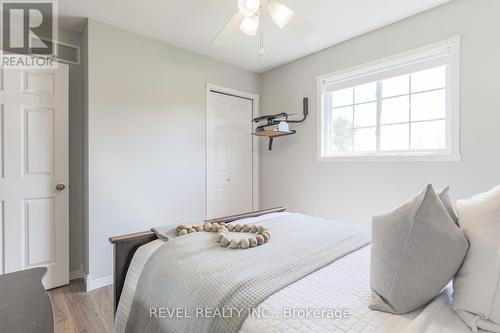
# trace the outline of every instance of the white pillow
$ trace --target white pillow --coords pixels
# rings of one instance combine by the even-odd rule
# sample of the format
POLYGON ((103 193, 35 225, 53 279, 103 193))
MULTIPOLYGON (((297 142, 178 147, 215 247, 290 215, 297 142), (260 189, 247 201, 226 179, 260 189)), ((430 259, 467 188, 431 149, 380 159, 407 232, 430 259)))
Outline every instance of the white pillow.
POLYGON ((475 331, 479 328, 495 332, 500 332, 500 185, 491 190, 468 199, 458 201, 456 205, 460 225, 470 243, 470 247, 465 260, 454 281, 453 308, 462 319, 475 331))

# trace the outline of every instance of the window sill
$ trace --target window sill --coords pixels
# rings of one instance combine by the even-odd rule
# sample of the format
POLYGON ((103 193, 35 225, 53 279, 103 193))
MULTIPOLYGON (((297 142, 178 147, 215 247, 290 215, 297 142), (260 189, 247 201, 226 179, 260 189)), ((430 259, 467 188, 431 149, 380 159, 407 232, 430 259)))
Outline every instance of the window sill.
POLYGON ((461 154, 455 154, 451 155, 447 154, 362 154, 358 155, 354 154, 348 155, 330 155, 318 156, 317 161, 324 162, 459 162, 463 159, 461 154))

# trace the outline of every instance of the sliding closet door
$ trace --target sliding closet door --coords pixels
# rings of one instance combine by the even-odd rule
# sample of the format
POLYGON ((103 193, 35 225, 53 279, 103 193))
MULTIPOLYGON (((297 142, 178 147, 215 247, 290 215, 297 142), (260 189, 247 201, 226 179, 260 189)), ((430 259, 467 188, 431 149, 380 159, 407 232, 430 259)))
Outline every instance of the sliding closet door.
POLYGON ((231 96, 211 91, 208 96, 207 111, 207 212, 207 218, 213 218, 251 211, 253 207, 253 154, 252 121, 253 101, 246 98, 231 96))
POLYGON ((57 70, 13 69, 1 69, 0 92, 0 274, 41 266, 47 267, 48 271, 43 280, 44 286, 50 288, 67 284, 69 275, 68 212, 68 65, 60 64, 57 70))

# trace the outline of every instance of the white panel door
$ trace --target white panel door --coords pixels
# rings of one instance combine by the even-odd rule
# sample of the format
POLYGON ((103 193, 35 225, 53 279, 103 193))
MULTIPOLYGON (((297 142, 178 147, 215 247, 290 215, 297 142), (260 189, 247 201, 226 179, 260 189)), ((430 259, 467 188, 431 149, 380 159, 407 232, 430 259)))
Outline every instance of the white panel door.
POLYGON ((68 188, 64 188, 68 181, 68 66, 60 63, 57 70, 31 70, 3 69, 0 82, 0 234, 0 274, 40 266, 48 267, 48 271, 43 280, 45 288, 52 288, 69 283, 69 263, 68 188))
POLYGON ((253 166, 252 121, 253 101, 248 99, 210 92, 208 96, 207 121, 207 218, 213 218, 251 211, 253 207, 253 166))

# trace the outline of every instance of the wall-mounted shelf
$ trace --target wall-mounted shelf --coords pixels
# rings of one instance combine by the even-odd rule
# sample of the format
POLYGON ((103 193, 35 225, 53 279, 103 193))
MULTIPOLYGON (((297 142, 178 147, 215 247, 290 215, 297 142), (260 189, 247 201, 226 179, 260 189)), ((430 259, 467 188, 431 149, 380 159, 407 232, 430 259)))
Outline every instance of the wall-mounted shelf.
POLYGON ((264 130, 252 133, 252 135, 263 137, 268 137, 269 139, 269 144, 268 149, 272 151, 272 146, 274 138, 279 137, 296 134, 295 133, 297 132, 295 130, 291 130, 287 132, 279 131, 273 129, 269 130, 264 130))
POLYGON ((266 120, 266 124, 258 126, 255 131, 252 135, 269 138, 269 150, 272 150, 272 146, 274 138, 279 137, 296 134, 296 130, 282 131, 278 131, 276 128, 272 129, 266 129, 266 127, 277 126, 283 121, 287 123, 301 123, 305 121, 308 115, 308 98, 303 98, 303 118, 299 120, 288 120, 289 114, 287 113, 282 113, 271 115, 267 115, 263 116, 253 119, 253 122, 258 123, 266 120))
POLYGON ((252 133, 252 135, 259 136, 267 137, 272 138, 290 135, 292 135, 296 133, 295 129, 288 132, 284 132, 275 130, 270 129, 272 130, 266 130, 252 133))

